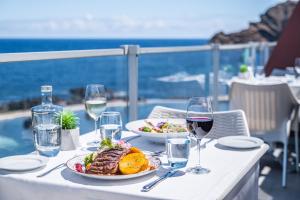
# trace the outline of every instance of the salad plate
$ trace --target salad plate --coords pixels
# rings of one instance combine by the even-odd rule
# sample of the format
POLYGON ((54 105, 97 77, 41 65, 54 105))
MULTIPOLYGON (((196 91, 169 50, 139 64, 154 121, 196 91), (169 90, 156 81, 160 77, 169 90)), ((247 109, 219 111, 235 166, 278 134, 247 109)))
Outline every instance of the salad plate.
POLYGON ((130 131, 131 131, 140 135, 153 142, 164 143, 167 137, 170 136, 180 136, 180 135, 184 136, 188 136, 189 134, 186 128, 186 120, 184 119, 163 119, 157 118, 155 119, 145 119, 134 121, 127 123, 125 127, 130 131))
POLYGON ((6 157, 0 159, 0 169, 2 169, 12 171, 27 171, 36 169, 42 167, 46 165, 49 159, 47 157, 36 155, 20 155, 16 156, 12 156, 6 157))
POLYGON ((226 136, 228 137, 223 137, 218 139, 218 144, 220 144, 227 147, 239 149, 248 149, 260 147, 264 142, 260 139, 255 137, 243 136, 226 136))
POLYGON ((79 163, 83 164, 84 162, 84 160, 87 155, 83 155, 72 158, 68 161, 67 162, 66 164, 68 169, 77 174, 81 176, 95 179, 106 180, 123 180, 140 177, 154 172, 158 170, 161 165, 161 162, 159 158, 146 155, 150 163, 153 167, 152 169, 147 170, 139 172, 134 174, 118 175, 104 175, 92 174, 88 174, 83 172, 79 172, 76 168, 76 165, 79 163))

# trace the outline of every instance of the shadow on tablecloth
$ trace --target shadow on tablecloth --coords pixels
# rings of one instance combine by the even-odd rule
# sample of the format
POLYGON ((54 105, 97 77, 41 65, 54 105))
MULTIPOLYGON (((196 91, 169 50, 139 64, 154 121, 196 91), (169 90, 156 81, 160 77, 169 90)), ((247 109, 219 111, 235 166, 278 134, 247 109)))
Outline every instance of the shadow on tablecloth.
POLYGON ((116 184, 119 185, 127 185, 134 184, 138 183, 145 182, 150 179, 157 174, 154 172, 150 174, 140 177, 130 179, 126 180, 104 180, 96 179, 85 177, 83 177, 72 172, 68 169, 67 168, 61 171, 61 176, 62 174, 63 178, 74 183, 85 185, 98 186, 115 186, 116 184))

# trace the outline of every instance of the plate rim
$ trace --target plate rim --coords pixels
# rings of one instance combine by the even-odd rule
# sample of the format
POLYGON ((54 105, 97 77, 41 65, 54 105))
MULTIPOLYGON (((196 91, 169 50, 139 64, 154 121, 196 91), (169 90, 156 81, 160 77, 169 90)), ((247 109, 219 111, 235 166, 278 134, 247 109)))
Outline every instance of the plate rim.
POLYGON ((223 146, 224 146, 237 149, 251 149, 260 147, 264 142, 264 141, 259 138, 250 136, 246 136, 238 135, 236 136, 226 136, 222 137, 217 140, 217 143, 223 146), (242 147, 244 146, 238 146, 225 144, 221 141, 230 139, 232 138, 236 138, 236 139, 240 138, 244 138, 244 139, 246 138, 256 142, 258 144, 256 144, 252 146, 242 147))
POLYGON ((40 168, 48 164, 49 158, 48 158, 44 156, 38 155, 34 155, 28 154, 30 155, 19 155, 9 156, 1 158, 0 159, 0 168, 1 170, 14 171, 28 171, 40 168), (12 159, 34 159, 39 160, 41 161, 39 165, 34 166, 25 168, 13 168, 1 167, 1 162, 6 162, 4 161, 9 160, 12 159))
MULTIPOLYGON (((67 168, 74 173, 84 177, 101 180, 125 180, 139 177, 147 175, 157 171, 160 168, 162 164, 161 160, 159 158, 152 156, 151 157, 157 160, 158 160, 159 164, 157 168, 152 170, 139 172, 139 173, 127 175, 97 175, 82 173, 78 172, 75 170, 70 166, 70 162, 74 159, 88 155, 89 154, 82 154, 84 155, 79 155, 68 160, 66 163, 67 168)), ((149 154, 148 156, 150 156, 149 154)))

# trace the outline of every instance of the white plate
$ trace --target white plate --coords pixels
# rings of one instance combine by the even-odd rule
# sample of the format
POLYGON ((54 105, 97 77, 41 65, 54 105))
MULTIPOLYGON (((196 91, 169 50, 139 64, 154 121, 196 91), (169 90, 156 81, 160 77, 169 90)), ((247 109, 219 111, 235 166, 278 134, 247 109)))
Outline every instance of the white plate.
POLYGON ((24 171, 36 169, 42 167, 46 165, 49 159, 46 157, 41 156, 37 155, 19 155, 17 156, 13 156, 5 157, 0 159, 0 169, 2 169, 12 171, 24 171))
POLYGON ((233 148, 245 149, 254 148, 260 147, 264 142, 260 139, 255 137, 241 136, 226 136, 228 137, 223 137, 219 139, 218 140, 218 144, 222 144, 221 145, 233 148))
POLYGON ((140 128, 147 125, 145 121, 145 120, 149 121, 154 125, 155 125, 161 122, 165 122, 167 121, 174 124, 182 124, 185 128, 186 124, 186 120, 184 119, 143 119, 141 120, 133 121, 126 124, 126 126, 125 126, 128 130, 138 134, 146 138, 151 141, 160 143, 164 143, 168 135, 182 135, 187 136, 190 134, 187 132, 182 132, 178 133, 173 132, 167 133, 153 133, 140 131, 139 128, 140 128))
POLYGON ((75 165, 76 163, 80 163, 83 164, 84 162, 84 157, 87 155, 80 155, 82 156, 78 156, 71 159, 66 163, 68 168, 73 172, 79 175, 90 178, 104 180, 121 180, 134 178, 146 175, 154 172, 160 167, 161 163, 161 162, 159 159, 159 158, 148 156, 147 157, 151 164, 152 165, 156 168, 154 169, 140 172, 135 174, 127 175, 101 175, 89 174, 81 173, 75 170, 75 165))

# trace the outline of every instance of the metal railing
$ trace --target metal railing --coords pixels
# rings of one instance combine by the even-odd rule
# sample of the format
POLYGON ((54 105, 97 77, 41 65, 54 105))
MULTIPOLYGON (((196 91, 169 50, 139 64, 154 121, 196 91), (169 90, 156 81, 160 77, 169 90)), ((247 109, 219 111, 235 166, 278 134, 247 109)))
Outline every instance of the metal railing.
POLYGON ((276 46, 276 43, 257 43, 252 42, 245 44, 241 44, 223 45, 215 44, 196 46, 163 47, 144 47, 142 48, 137 45, 124 45, 119 48, 111 49, 76 50, 66 51, 33 52, 17 53, 0 53, 0 63, 17 62, 29 61, 63 59, 84 58, 91 57, 114 56, 127 56, 128 63, 128 76, 129 84, 128 82, 129 104, 129 120, 133 120, 137 119, 138 107, 138 83, 139 55, 148 54, 174 53, 185 52, 193 52, 212 51, 212 62, 214 78, 213 79, 213 96, 215 107, 218 103, 218 75, 220 67, 220 52, 229 50, 248 49, 250 50, 251 61, 251 65, 255 67, 256 57, 256 49, 260 51, 263 58, 262 65, 266 63, 270 53, 270 47, 276 46))

